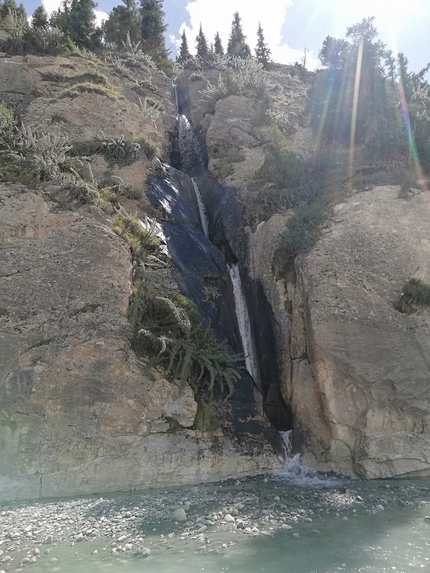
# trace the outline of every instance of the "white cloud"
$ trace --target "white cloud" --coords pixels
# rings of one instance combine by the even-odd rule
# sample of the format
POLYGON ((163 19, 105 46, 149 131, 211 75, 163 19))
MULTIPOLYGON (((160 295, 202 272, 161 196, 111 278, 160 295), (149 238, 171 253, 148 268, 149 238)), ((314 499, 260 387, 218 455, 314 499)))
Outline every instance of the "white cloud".
MULTIPOLYGON (((190 19, 190 26, 183 23, 180 28, 179 32, 186 31, 190 52, 195 52, 195 39, 201 23, 208 42, 213 42, 215 34, 218 30, 224 47, 226 50, 234 13, 238 11, 241 18, 243 30, 252 52, 257 42, 257 34, 258 22, 261 22, 266 42, 271 49, 274 60, 281 63, 292 63, 296 61, 300 61, 303 56, 303 50, 294 50, 282 41, 282 27, 286 19, 287 8, 292 4, 293 0, 265 0, 263 9, 261 3, 254 3, 247 0, 219 0, 215 2, 211 0, 193 0, 186 6, 190 19)), ((307 67, 311 70, 317 61, 309 52, 307 58, 307 67)))
POLYGON ((57 11, 61 4, 61 0, 42 0, 42 4, 46 12, 47 12, 48 16, 50 16, 52 12, 57 11))
POLYGON ((100 27, 102 23, 107 20, 109 16, 106 12, 98 10, 95 10, 94 13, 96 17, 96 26, 100 27))
MULTIPOLYGON (((62 3, 62 0, 42 0, 42 4, 49 17, 54 11, 58 10, 62 3)), ((94 12, 96 19, 96 26, 100 26, 102 22, 108 19, 108 15, 105 11, 95 10, 94 12)))

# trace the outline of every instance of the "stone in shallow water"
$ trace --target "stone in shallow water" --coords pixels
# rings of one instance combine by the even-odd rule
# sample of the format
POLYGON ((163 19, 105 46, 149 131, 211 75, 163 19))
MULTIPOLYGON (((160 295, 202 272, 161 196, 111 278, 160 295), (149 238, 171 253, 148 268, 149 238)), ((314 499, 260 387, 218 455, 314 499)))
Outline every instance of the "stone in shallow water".
POLYGON ((172 519, 175 521, 181 522, 186 521, 187 518, 185 510, 182 508, 178 508, 173 512, 172 519))
POLYGON ((234 523, 235 521, 234 517, 230 514, 226 514, 224 518, 224 522, 225 521, 228 523, 234 523))

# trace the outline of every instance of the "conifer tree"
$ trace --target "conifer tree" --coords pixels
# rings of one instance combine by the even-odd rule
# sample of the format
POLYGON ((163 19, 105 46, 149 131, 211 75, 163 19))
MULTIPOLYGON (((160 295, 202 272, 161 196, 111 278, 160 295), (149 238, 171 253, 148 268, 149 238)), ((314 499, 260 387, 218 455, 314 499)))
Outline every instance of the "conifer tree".
POLYGON ((251 56, 251 52, 249 47, 245 40, 247 40, 243 33, 240 16, 238 12, 236 12, 233 17, 231 33, 228 43, 227 54, 232 56, 236 56, 242 58, 247 58, 251 56))
POLYGON ((182 62, 186 60, 190 57, 190 54, 186 34, 184 29, 181 38, 180 52, 179 54, 178 61, 182 61, 182 62))
POLYGON ((209 54, 209 50, 207 40, 204 34, 202 29, 202 25, 200 24, 199 32, 196 38, 196 43, 197 55, 201 57, 203 59, 208 59, 209 54))
POLYGON ((224 55, 224 51, 219 33, 220 32, 216 32, 215 38, 214 41, 214 50, 215 54, 222 55, 224 55))
POLYGON ((44 9, 42 5, 41 4, 34 12, 32 16, 32 19, 31 24, 33 28, 39 28, 46 27, 48 24, 47 16, 44 9))
POLYGON ((73 42, 80 46, 90 47, 92 44, 92 36, 95 31, 95 17, 94 10, 96 6, 94 0, 72 0, 70 9, 69 32, 71 38, 73 42))
POLYGON ((163 60, 167 59, 168 53, 165 46, 165 42, 164 33, 167 27, 164 23, 164 13, 162 5, 162 0, 141 0, 141 35, 142 49, 157 60, 163 60))
POLYGON ((8 15, 10 11, 16 12, 18 17, 27 17, 26 14, 25 9, 22 3, 18 6, 14 0, 4 0, 0 4, 0 21, 4 19, 8 15))
POLYGON ((109 15, 108 19, 104 24, 103 29, 105 40, 113 43, 121 48, 127 37, 127 32, 129 33, 131 42, 135 45, 140 39, 141 15, 134 0, 123 0, 124 6, 119 5, 113 8, 109 15))
POLYGON ((264 69, 268 69, 270 67, 271 59, 271 51, 268 46, 265 40, 262 27, 260 21, 258 25, 257 35, 258 41, 255 50, 256 57, 258 61, 263 65, 264 69))
POLYGON ((50 18, 49 22, 50 26, 58 28, 62 30, 65 35, 69 35, 69 26, 70 8, 70 4, 69 0, 63 0, 61 4, 56 11, 52 12, 50 18))
POLYGON ((100 42, 100 28, 98 34, 96 30, 94 10, 96 6, 94 0, 63 0, 62 4, 57 11, 52 13, 50 20, 50 25, 60 28, 64 34, 69 36, 73 43, 79 46, 92 47, 100 42))

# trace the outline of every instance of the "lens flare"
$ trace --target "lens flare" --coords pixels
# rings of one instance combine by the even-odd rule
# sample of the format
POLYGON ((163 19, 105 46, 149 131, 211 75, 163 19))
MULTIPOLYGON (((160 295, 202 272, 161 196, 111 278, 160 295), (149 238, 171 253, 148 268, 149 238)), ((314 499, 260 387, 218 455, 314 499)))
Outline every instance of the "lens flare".
POLYGON ((363 43, 361 42, 358 49, 356 67, 354 90, 353 101, 353 108, 351 122, 350 147, 349 158, 349 177, 351 181, 353 172, 354 157, 355 147, 355 140, 357 121, 358 104, 360 85, 362 68, 363 56, 363 43))

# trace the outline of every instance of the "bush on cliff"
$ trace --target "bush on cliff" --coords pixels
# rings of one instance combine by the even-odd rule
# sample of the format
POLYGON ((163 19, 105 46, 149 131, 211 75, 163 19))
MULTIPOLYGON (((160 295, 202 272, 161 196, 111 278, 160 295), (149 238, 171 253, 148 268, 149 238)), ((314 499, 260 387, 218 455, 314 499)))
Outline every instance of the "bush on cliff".
POLYGON ((411 314, 422 308, 430 307, 430 286, 418 279, 412 278, 409 282, 404 285, 399 300, 394 306, 402 313, 411 314))
POLYGON ((206 403, 210 402, 215 391, 230 395, 233 391, 235 382, 240 376, 235 364, 241 361, 242 357, 231 353, 225 344, 216 340, 211 329, 203 325, 198 310, 189 299, 179 295, 174 300, 164 297, 156 296, 151 287, 143 283, 136 283, 134 287, 133 297, 129 309, 129 317, 133 325, 133 336, 135 352, 143 356, 149 356, 148 367, 160 366, 169 374, 179 380, 190 383, 197 400, 206 403))

